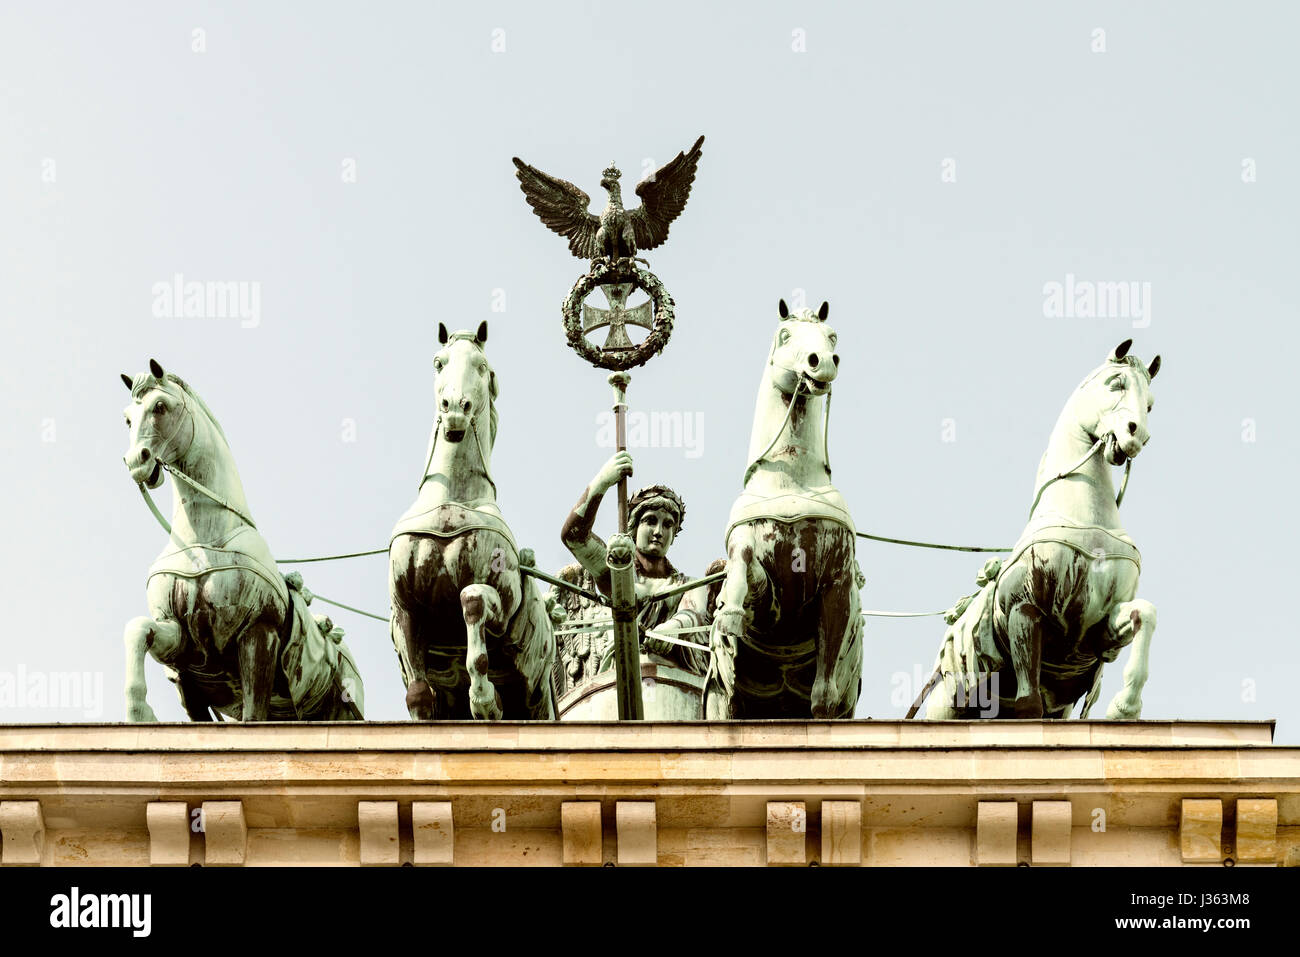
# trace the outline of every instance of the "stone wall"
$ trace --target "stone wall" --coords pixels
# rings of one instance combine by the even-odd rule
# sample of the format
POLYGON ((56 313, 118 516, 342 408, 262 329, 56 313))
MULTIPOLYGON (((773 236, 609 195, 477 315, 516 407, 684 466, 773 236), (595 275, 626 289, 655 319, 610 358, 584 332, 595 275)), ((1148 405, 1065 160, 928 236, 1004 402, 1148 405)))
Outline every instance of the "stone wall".
POLYGON ((421 864, 490 865, 633 864, 690 865, 1063 865, 1300 864, 1300 748, 1274 746, 1271 722, 913 722, 856 721, 447 723, 0 726, 0 865, 376 865, 421 864))

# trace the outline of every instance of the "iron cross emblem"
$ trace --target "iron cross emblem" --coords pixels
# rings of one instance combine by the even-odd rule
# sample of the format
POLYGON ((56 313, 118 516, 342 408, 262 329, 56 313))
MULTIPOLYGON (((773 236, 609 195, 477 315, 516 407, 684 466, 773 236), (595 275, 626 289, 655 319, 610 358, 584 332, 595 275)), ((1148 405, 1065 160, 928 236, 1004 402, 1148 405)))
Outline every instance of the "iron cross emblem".
POLYGON ((607 310, 584 304, 582 308, 583 320, 583 334, 608 326, 609 330, 603 350, 622 350, 636 348, 626 332, 626 326, 630 324, 649 330, 653 329, 652 303, 648 300, 630 309, 626 305, 627 299, 634 287, 632 283, 608 283, 601 286, 611 307, 607 310))

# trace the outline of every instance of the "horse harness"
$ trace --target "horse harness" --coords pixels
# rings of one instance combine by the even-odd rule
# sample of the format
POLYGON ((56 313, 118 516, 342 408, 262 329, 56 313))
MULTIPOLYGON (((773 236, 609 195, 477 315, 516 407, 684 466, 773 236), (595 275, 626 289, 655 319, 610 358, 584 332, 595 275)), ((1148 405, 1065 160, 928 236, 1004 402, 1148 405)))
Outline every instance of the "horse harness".
MULTIPOLYGON (((160 461, 160 467, 218 505, 234 514, 255 532, 257 527, 250 516, 217 493, 187 474, 181 468, 160 461)), ((269 581, 274 587, 283 586, 287 608, 277 634, 280 649, 286 648, 292 640, 298 617, 292 589, 282 577, 277 582, 273 576, 269 581)), ((268 577, 259 569, 260 564, 253 556, 237 549, 229 549, 256 563, 255 565, 231 564, 202 569, 203 574, 218 570, 236 569, 253 572, 261 577, 268 577)), ((137 487, 156 520, 170 537, 173 533, 172 527, 162 514, 141 481, 137 487)), ((212 549, 225 550, 219 546, 200 543, 183 545, 175 555, 197 548, 204 550, 212 549)), ((183 407, 191 422, 193 414, 184 395, 184 390, 180 390, 183 407)), ((347 705, 360 720, 361 716, 354 702, 345 697, 347 705)), ((342 691, 337 670, 333 670, 333 682, 342 691)), ((182 426, 178 426, 164 441, 170 442, 182 426)), ((169 573, 182 573, 177 569, 165 569, 169 573)), ((193 443, 193 432, 186 453, 193 443)))
MULTIPOLYGON (((1089 556, 1096 557, 1094 553, 1083 550, 1075 543, 1063 538, 1036 539, 1032 537, 1022 545, 1018 543, 1011 557, 1001 564, 991 583, 992 592, 986 605, 990 627, 996 610, 997 589, 1004 572, 1015 564, 1028 549, 1038 542, 1049 541, 1064 545, 1089 556)), ((1047 486, 1078 471, 1110 441, 1116 441, 1112 432, 1107 435, 1097 439, 1087 453, 1070 468, 1058 473, 1039 486, 1030 509, 1031 517, 1047 486)), ((922 704, 942 678, 942 667, 936 667, 935 671, 925 685, 907 713, 908 720, 914 717, 922 704)), ((1126 462, 1124 475, 1116 499, 1116 507, 1120 505, 1124 497, 1131 471, 1132 461, 1130 456, 1126 462)), ((1102 531, 1114 535, 1109 530, 1094 526, 1058 525, 1042 525, 1036 531, 1064 527, 1102 531)), ((1108 558, 1126 558, 1133 561, 1140 567, 1140 560, 1119 554, 1101 556, 1108 558)), ((1036 530, 1031 524, 1022 535, 1022 540, 1027 532, 1036 530)), ((1136 552, 1136 546, 1125 542, 1136 552)))
MULTIPOLYGON (((495 495, 497 492, 497 487, 490 473, 489 467, 481 445, 477 430, 477 416, 472 414, 469 418, 469 430, 473 435, 485 478, 492 488, 495 495)), ((430 476, 429 469, 441 430, 442 415, 438 414, 435 424, 433 440, 430 444, 429 452, 422 472, 422 476, 417 491, 421 489, 430 476)))

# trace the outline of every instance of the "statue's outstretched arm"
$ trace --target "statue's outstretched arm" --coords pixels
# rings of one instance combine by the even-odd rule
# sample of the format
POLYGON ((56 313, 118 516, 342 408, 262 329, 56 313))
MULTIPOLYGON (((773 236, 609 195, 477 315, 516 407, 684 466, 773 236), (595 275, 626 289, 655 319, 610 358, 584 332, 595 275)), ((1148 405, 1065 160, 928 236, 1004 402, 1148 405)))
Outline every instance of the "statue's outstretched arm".
POLYGON ((561 538, 564 545, 590 574, 602 593, 609 594, 610 578, 606 560, 606 545, 593 531, 596 515, 604 493, 622 478, 632 474, 632 462, 630 453, 623 451, 615 454, 605 463, 585 489, 562 527, 561 538))

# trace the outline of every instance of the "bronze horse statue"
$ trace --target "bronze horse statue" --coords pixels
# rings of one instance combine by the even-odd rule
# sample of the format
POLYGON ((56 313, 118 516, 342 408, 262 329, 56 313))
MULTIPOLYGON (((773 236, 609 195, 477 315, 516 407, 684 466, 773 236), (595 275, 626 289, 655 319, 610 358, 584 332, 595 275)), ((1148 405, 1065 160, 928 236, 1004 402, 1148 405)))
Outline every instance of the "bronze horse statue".
POLYGON ((389 587, 392 610, 391 634, 401 667, 408 711, 413 719, 554 719, 555 705, 550 676, 556 652, 549 610, 535 583, 521 573, 518 548, 498 506, 489 464, 497 430, 497 377, 486 359, 487 322, 474 331, 450 332, 439 323, 440 350, 434 358, 438 409, 416 501, 398 521, 389 541, 389 587))
POLYGON ((151 360, 149 373, 121 377, 132 396, 124 412, 131 439, 124 463, 170 540, 150 569, 146 589, 150 614, 132 619, 125 628, 127 716, 130 721, 157 721, 146 697, 145 654, 165 665, 187 714, 194 721, 212 721, 214 716, 239 720, 360 720, 363 716, 363 686, 350 652, 328 618, 314 616, 306 608, 311 599, 298 575, 282 576, 252 518, 225 433, 204 402, 187 383, 151 360), (169 524, 145 491, 162 485, 164 470, 173 476, 174 508, 169 524))
POLYGON ((1136 597, 1142 557, 1121 523, 1118 506, 1124 491, 1115 492, 1109 467, 1130 465, 1149 440, 1148 415, 1154 404, 1149 385, 1160 368, 1159 355, 1147 366, 1128 353, 1132 340, 1126 340, 1074 390, 1060 415, 1039 466, 1029 521, 1007 561, 987 563, 979 581, 982 588, 954 608, 929 688, 935 688, 926 716, 935 719, 988 717, 1065 718, 1082 699, 1081 717, 1087 717, 1100 692, 1103 663, 1114 661, 1124 647, 1132 645, 1122 688, 1108 706, 1108 719, 1139 718, 1157 612, 1150 602, 1136 597))
POLYGON ((831 483, 826 433, 831 387, 838 373, 837 334, 827 323, 828 307, 791 312, 781 300, 778 325, 758 392, 743 492, 731 510, 726 536, 727 574, 718 598, 711 636, 712 657, 704 695, 704 711, 707 718, 852 717, 861 686, 863 621, 858 594, 863 582, 856 558, 856 531, 843 496, 831 483))

